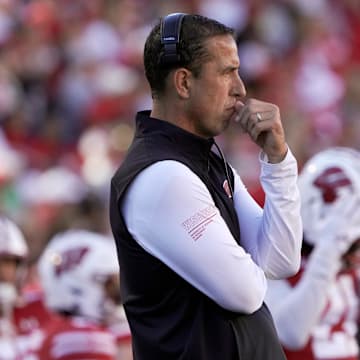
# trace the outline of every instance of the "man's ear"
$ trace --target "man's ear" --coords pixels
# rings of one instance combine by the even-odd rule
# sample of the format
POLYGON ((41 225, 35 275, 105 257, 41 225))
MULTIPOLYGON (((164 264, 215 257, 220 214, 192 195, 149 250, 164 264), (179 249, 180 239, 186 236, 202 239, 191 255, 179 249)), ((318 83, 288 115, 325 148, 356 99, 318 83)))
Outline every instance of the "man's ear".
POLYGON ((190 94, 192 79, 192 74, 188 69, 184 68, 179 68, 174 71, 173 77, 174 87, 177 93, 180 98, 185 99, 189 98, 190 94))

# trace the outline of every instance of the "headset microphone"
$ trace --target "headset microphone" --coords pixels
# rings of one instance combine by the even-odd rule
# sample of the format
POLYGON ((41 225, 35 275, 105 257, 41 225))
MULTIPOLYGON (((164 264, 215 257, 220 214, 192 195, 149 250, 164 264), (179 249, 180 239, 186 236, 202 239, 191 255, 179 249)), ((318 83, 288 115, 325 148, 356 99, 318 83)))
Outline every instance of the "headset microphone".
POLYGON ((183 19, 186 14, 182 13, 172 13, 163 18, 161 25, 161 43, 164 47, 164 53, 161 59, 161 64, 168 66, 174 65, 180 62, 180 55, 177 48, 180 40, 180 36, 181 26, 183 19))

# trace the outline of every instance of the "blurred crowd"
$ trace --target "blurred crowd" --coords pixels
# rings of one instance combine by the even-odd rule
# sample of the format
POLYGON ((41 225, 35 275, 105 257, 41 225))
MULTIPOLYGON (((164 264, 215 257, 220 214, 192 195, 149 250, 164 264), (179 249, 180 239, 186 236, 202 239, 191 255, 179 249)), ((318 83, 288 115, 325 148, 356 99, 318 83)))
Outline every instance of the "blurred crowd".
MULTIPOLYGON (((0 202, 2 210, 14 219, 23 228, 30 245, 31 258, 35 261, 50 236, 60 230, 78 225, 101 232, 108 232, 107 203, 109 179, 120 162, 132 137, 135 112, 150 106, 149 90, 143 73, 142 52, 146 34, 157 19, 166 13, 179 11, 207 15, 235 28, 238 40, 241 65, 240 73, 247 86, 248 95, 279 104, 289 143, 301 166, 311 155, 334 144, 360 148, 360 86, 360 3, 356 0, 221 0, 190 0, 156 1, 134 0, 0 0, 0 202)), ((239 171, 250 190, 256 192, 258 187, 257 148, 234 126, 219 141, 228 159, 239 171)))
MULTIPOLYGON (((241 65, 240 74, 246 84, 248 96, 275 103, 280 109, 289 144, 301 167, 313 155, 319 151, 337 145, 360 149, 360 2, 356 0, 153 0, 0 0, 0 211, 15 221, 21 228, 28 243, 30 264, 36 264, 45 246, 55 234, 75 227, 108 235, 108 202, 109 180, 121 161, 132 138, 135 112, 151 106, 150 92, 143 73, 142 54, 145 38, 153 24, 159 17, 171 12, 199 13, 216 19, 236 30, 241 65)), ((228 160, 239 172, 251 192, 261 200, 258 179, 258 149, 242 133, 235 123, 220 137, 219 142, 228 160)), ((28 285, 37 284, 29 272, 28 285)))

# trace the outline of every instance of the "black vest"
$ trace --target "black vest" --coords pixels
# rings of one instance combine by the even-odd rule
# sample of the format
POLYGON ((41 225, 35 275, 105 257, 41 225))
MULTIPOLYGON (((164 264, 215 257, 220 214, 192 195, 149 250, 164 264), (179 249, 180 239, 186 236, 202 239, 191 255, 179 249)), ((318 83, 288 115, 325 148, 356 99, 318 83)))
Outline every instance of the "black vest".
MULTIPOLYGON (((128 186, 138 173, 151 164, 163 160, 176 160, 186 165, 205 183, 215 203, 236 241, 240 244, 240 232, 237 217, 231 200, 224 190, 223 184, 226 179, 224 162, 218 155, 211 151, 214 141, 200 138, 169 123, 149 117, 149 112, 142 112, 137 115, 135 137, 124 161, 112 179, 111 187, 110 216, 112 231, 116 242, 120 266, 121 294, 132 333, 134 360, 271 360, 281 360, 285 358, 276 334, 271 315, 265 305, 251 315, 231 312, 222 308, 179 276, 158 259, 146 252, 129 234, 120 211, 122 198, 128 186)), ((233 172, 229 171, 230 176, 229 181, 233 187, 233 172)), ((209 272, 221 265, 215 263, 209 272)))

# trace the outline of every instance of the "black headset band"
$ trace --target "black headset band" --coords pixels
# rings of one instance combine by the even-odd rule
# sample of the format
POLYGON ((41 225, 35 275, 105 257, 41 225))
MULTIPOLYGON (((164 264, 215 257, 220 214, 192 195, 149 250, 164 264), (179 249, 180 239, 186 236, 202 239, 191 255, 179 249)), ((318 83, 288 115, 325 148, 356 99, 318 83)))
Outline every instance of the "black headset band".
POLYGON ((168 15, 162 20, 161 25, 161 43, 164 47, 164 53, 161 60, 162 64, 167 65, 178 63, 180 60, 180 56, 177 47, 179 43, 180 37, 181 26, 183 19, 186 14, 182 13, 173 13, 168 15))

